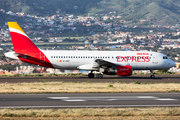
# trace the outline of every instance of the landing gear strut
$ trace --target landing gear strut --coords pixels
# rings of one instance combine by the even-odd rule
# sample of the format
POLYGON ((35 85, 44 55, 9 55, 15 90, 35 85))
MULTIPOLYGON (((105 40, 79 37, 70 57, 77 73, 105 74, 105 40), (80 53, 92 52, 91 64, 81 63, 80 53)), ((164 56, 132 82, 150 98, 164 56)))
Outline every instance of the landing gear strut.
POLYGON ((94 78, 94 75, 91 70, 91 73, 88 74, 89 79, 90 78, 94 78))
POLYGON ((103 75, 101 74, 97 74, 97 76, 96 77, 100 79, 104 78, 103 77, 103 75))
POLYGON ((151 76, 151 79, 153 79, 155 78, 153 71, 154 70, 150 70, 151 74, 150 78, 151 76))

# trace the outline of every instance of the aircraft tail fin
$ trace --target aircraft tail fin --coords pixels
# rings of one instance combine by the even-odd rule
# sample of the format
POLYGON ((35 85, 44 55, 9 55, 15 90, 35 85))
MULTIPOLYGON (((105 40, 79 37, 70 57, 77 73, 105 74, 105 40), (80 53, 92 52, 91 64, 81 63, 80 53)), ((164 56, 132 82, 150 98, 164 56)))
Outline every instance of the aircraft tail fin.
POLYGON ((36 46, 30 39, 28 36, 18 24, 17 22, 8 22, 8 24, 9 28, 12 41, 15 53, 18 53, 27 54, 31 51, 39 51, 39 50, 36 46))
POLYGON ((17 58, 21 60, 22 61, 29 63, 46 67, 49 67, 54 68, 54 67, 44 53, 38 48, 36 46, 30 39, 28 36, 18 24, 17 22, 8 22, 8 24, 10 32, 13 45, 15 53, 7 53, 6 56, 13 56, 13 58, 17 58))

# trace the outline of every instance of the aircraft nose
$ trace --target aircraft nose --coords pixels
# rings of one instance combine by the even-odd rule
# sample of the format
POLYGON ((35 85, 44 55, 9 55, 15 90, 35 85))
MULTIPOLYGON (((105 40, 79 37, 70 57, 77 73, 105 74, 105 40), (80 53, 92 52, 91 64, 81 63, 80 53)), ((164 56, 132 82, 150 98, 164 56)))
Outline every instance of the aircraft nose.
POLYGON ((176 64, 173 60, 170 60, 170 64, 173 68, 176 64))
POLYGON ((173 63, 173 67, 174 66, 177 64, 173 61, 172 65, 173 63))

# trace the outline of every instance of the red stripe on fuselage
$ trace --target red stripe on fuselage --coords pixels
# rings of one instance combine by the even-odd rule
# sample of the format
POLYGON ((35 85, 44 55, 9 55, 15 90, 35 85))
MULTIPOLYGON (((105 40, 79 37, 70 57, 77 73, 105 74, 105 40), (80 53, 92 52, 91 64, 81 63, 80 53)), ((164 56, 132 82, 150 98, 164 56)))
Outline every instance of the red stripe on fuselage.
POLYGON ((19 56, 18 58, 23 61, 29 63, 42 66, 47 67, 54 68, 53 66, 43 52, 39 50, 33 42, 27 37, 18 33, 12 32, 10 32, 11 36, 14 49, 15 53, 18 53, 23 54, 28 56, 19 56))

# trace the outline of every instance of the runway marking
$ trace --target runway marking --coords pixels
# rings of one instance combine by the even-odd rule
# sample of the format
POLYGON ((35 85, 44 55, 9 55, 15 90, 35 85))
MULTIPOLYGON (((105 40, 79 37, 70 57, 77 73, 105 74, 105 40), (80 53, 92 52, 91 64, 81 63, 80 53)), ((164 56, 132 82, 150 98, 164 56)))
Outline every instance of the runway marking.
POLYGON ((69 97, 47 97, 50 99, 69 99, 69 97))
POLYGON ((160 98, 155 100, 164 101, 170 101, 177 100, 177 99, 165 98, 160 98))
POLYGON ((144 99, 154 99, 158 97, 150 96, 137 96, 137 98, 144 99))
POLYGON ((107 99, 107 101, 115 101, 120 99, 107 99))
POLYGON ((56 100, 60 100, 70 102, 86 101, 94 100, 103 101, 116 101, 120 100, 118 101, 129 100, 152 100, 167 101, 176 100, 178 99, 165 98, 161 98, 153 96, 123 96, 119 97, 113 96, 109 96, 107 97, 47 97, 47 98, 56 100))
POLYGON ((62 101, 73 102, 78 102, 85 101, 87 100, 79 99, 73 99, 75 100, 71 99, 73 100, 64 100, 62 101))

